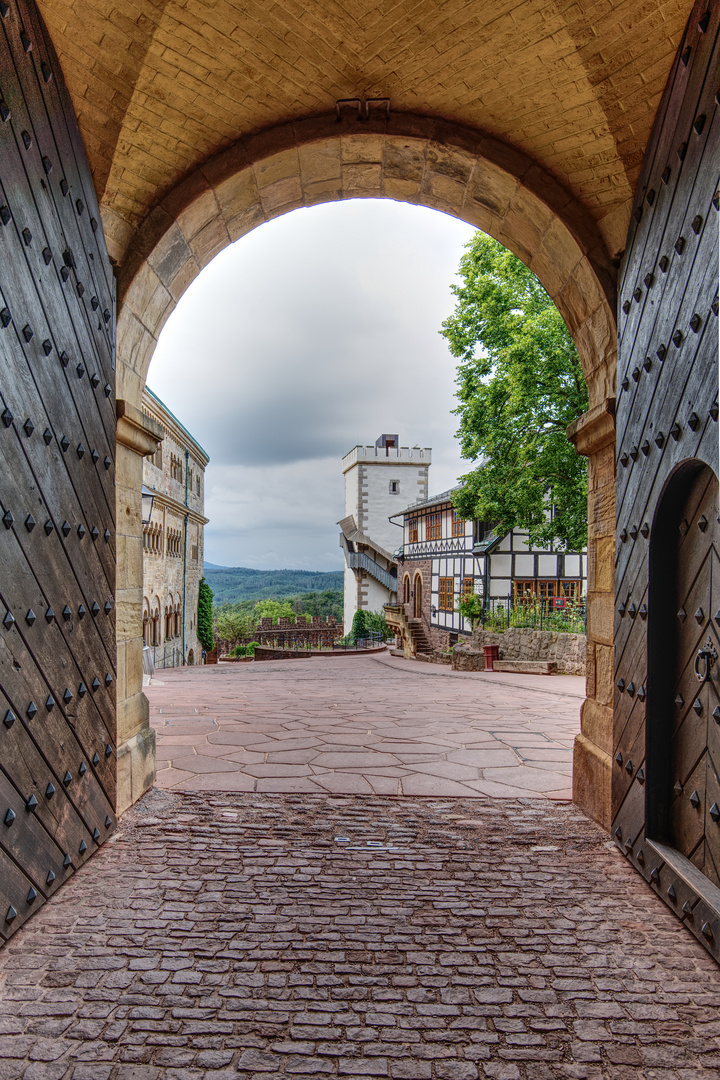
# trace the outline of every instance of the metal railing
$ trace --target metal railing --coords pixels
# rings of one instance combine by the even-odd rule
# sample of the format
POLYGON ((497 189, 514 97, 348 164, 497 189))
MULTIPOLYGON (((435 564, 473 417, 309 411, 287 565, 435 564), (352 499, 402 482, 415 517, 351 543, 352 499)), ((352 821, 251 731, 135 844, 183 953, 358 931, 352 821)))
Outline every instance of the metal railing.
POLYGON ((507 598, 489 598, 485 600, 482 616, 476 625, 484 629, 501 631, 511 628, 544 630, 568 633, 585 634, 587 613, 585 598, 564 598, 563 606, 557 606, 556 598, 525 598, 508 596, 507 598))
POLYGON ((155 670, 167 668, 183 666, 184 662, 182 648, 179 646, 172 646, 164 645, 160 647, 156 646, 152 646, 152 659, 155 670))
POLYGON ((333 643, 332 649, 351 650, 376 647, 384 642, 383 635, 378 631, 368 631, 362 638, 358 638, 353 641, 343 638, 333 643))
POLYGON ((347 565, 353 569, 363 569, 372 576, 381 584, 392 592, 397 592, 397 573, 393 574, 389 572, 373 559, 364 553, 351 552, 346 550, 345 554, 347 565))

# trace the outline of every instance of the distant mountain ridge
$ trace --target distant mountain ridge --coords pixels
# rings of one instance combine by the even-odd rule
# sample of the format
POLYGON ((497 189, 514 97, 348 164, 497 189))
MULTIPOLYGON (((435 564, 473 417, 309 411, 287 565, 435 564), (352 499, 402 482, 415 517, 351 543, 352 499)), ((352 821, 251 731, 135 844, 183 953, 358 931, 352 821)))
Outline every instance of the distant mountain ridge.
POLYGON ((242 567, 224 568, 205 563, 205 578, 213 591, 215 603, 234 602, 246 600, 282 599, 309 592, 321 592, 327 590, 343 590, 343 570, 324 572, 297 570, 274 570, 266 571, 242 567))

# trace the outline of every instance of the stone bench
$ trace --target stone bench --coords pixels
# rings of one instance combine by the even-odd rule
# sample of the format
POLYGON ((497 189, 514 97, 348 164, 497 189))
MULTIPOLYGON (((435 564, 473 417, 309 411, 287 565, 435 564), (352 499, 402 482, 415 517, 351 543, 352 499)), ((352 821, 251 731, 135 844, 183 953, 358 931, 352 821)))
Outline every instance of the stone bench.
POLYGON ((557 674, 557 663, 553 661, 509 660, 496 660, 493 664, 493 671, 504 672, 553 675, 557 674))

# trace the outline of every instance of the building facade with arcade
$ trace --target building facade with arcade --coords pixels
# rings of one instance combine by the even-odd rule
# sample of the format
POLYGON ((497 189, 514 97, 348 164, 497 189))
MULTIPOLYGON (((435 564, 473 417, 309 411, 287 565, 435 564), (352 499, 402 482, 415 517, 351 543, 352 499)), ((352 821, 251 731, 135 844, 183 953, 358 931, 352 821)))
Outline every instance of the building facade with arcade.
POLYGON ((143 459, 143 642, 147 657, 156 669, 200 663, 202 648, 197 636, 197 611, 199 583, 203 575, 204 555, 204 527, 208 520, 204 515, 204 473, 209 459, 206 452, 161 400, 146 386, 143 395, 143 413, 162 427, 163 437, 155 452, 143 459))

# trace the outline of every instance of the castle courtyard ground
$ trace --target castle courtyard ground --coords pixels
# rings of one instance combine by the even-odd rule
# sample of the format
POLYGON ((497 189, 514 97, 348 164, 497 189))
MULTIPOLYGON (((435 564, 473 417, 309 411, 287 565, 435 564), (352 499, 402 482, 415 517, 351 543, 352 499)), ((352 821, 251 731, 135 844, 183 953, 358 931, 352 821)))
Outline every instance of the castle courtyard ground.
POLYGON ((453 672, 447 667, 396 658, 386 653, 370 657, 356 656, 235 664, 159 672, 147 689, 157 741, 157 786, 175 790, 459 797, 475 796, 572 798, 572 750, 586 683, 577 676, 542 676, 453 672))
POLYGON ((691 1080, 720 1074, 719 968, 614 848, 606 834, 567 801, 571 745, 583 690, 579 679, 459 673, 397 659, 345 658, 168 671, 149 690, 160 760, 157 786, 124 816, 112 838, 0 952, 0 1080, 227 1080, 238 1077, 376 1077, 433 1080, 691 1080))

